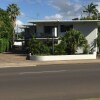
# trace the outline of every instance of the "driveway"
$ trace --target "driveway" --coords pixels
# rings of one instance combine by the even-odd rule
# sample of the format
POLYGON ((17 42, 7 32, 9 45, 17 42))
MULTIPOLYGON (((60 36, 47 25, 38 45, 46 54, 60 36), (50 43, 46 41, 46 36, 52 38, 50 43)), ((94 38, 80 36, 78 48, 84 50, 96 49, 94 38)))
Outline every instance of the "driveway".
POLYGON ((6 53, 0 54, 0 68, 4 68, 15 67, 22 67, 35 66, 39 63, 38 62, 30 60, 26 60, 26 58, 27 54, 16 53, 8 52, 6 53))
POLYGON ((0 54, 0 63, 8 63, 21 62, 26 61, 26 54, 15 54, 11 52, 7 52, 7 53, 0 54))

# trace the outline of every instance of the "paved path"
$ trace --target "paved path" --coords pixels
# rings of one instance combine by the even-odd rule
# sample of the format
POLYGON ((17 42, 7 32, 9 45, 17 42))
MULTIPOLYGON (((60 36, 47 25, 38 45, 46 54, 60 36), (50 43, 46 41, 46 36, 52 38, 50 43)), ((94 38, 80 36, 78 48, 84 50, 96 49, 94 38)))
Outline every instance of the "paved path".
POLYGON ((37 65, 33 62, 35 61, 27 60, 26 61, 26 56, 28 55, 22 54, 16 54, 9 52, 10 53, 6 53, 0 54, 0 68, 5 67, 15 67, 28 66, 32 66, 37 65))
POLYGON ((19 54, 7 53, 3 53, 5 54, 0 54, 0 68, 13 67, 26 67, 31 66, 42 65, 57 64, 68 64, 83 63, 100 63, 100 59, 92 60, 75 60, 71 61, 73 60, 69 61, 48 61, 44 62, 42 61, 38 61, 26 60, 26 55, 24 54, 19 54))
POLYGON ((26 55, 24 54, 19 54, 7 53, 3 53, 5 54, 0 54, 0 62, 9 62, 7 63, 19 62, 26 61, 26 55))

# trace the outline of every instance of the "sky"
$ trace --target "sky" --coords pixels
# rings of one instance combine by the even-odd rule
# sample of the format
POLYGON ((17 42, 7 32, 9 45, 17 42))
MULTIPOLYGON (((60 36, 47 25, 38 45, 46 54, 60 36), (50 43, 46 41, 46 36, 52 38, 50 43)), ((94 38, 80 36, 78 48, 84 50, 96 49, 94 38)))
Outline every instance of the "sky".
POLYGON ((8 5, 13 3, 17 4, 20 9, 21 14, 17 18, 17 24, 19 25, 24 24, 31 20, 36 20, 41 19, 46 20, 53 19, 51 20, 55 19, 58 20, 63 19, 70 20, 74 18, 80 17, 86 15, 83 13, 82 12, 84 8, 84 6, 86 6, 92 2, 95 4, 99 4, 98 5, 97 9, 100 11, 100 0, 0 0, 0 8, 4 9, 5 10, 7 9, 8 5))

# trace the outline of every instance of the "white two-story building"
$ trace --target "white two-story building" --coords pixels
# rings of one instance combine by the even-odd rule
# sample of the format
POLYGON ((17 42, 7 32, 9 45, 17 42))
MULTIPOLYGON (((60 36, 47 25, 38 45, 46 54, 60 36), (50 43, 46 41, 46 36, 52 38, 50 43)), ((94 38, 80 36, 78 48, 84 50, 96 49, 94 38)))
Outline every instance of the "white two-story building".
POLYGON ((72 21, 64 20, 32 20, 34 21, 29 21, 30 24, 28 24, 24 25, 25 32, 25 36, 24 34, 26 40, 33 37, 31 36, 33 35, 37 38, 35 39, 48 40, 46 39, 52 40, 53 37, 54 39, 57 43, 59 43, 60 39, 59 41, 59 37, 64 36, 65 33, 71 29, 75 29, 81 31, 85 36, 87 40, 91 50, 98 52, 97 51, 96 40, 98 33, 98 29, 99 21, 97 20, 70 20, 72 21))

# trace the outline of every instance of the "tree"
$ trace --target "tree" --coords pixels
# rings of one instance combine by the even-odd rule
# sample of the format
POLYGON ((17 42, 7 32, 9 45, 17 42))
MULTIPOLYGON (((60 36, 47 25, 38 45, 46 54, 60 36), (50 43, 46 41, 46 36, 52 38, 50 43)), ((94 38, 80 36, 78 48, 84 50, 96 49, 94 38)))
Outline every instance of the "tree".
POLYGON ((7 8, 7 12, 9 16, 10 20, 11 18, 13 29, 13 38, 15 38, 14 34, 15 35, 14 27, 15 29, 16 26, 16 18, 19 14, 20 16, 20 11, 18 10, 20 10, 17 6, 17 4, 10 4, 7 8))
POLYGON ((91 17, 91 15, 96 15, 97 17, 98 10, 96 8, 98 5, 91 3, 86 7, 83 7, 86 9, 82 11, 88 13, 88 17, 91 17))
POLYGON ((12 39, 12 37, 13 29, 12 24, 7 12, 5 10, 1 9, 0 10, 0 52, 4 52, 8 50, 9 50, 10 45, 8 44, 11 44, 12 40, 11 42, 12 39))
POLYGON ((2 9, 0 9, 0 38, 5 38, 9 40, 9 42, 12 38, 12 33, 13 29, 10 18, 9 17, 7 12, 2 9))
POLYGON ((86 41, 85 37, 80 31, 72 29, 73 30, 71 30, 67 32, 66 33, 62 39, 62 41, 64 44, 64 46, 66 42, 66 45, 65 49, 66 53, 71 54, 75 54, 76 50, 77 52, 78 47, 86 47, 87 43, 87 39, 86 41))
POLYGON ((29 40, 28 47, 29 54, 30 53, 32 53, 32 55, 38 55, 45 54, 49 54, 50 52, 50 51, 47 45, 41 41, 37 40, 33 37, 33 38, 29 40))

